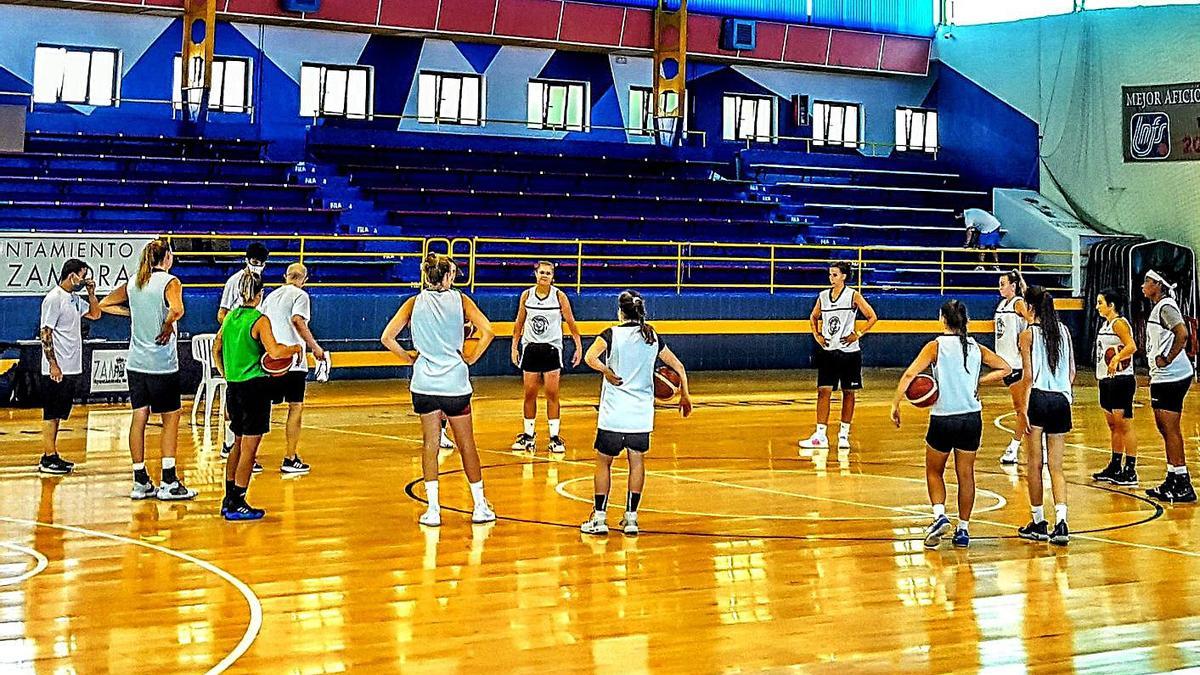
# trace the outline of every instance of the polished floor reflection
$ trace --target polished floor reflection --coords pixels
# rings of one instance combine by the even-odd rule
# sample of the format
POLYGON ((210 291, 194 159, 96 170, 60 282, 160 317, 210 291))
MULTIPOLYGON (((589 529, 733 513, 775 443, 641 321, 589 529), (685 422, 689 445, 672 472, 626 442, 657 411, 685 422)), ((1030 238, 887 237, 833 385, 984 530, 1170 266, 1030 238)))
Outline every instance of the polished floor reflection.
MULTIPOLYGON (((284 440, 281 425, 265 440, 264 473, 253 480, 251 502, 269 510, 264 522, 231 525, 217 517, 223 468, 213 431, 183 427, 180 449, 186 481, 202 491, 195 503, 130 502, 125 411, 120 407, 77 408, 62 441, 62 453, 79 464, 74 475, 47 479, 36 474, 38 411, 0 410, 0 673, 179 672, 309 673, 366 672, 699 672, 783 669, 886 672, 917 671, 1159 672, 1200 667, 1200 522, 1196 506, 1157 506, 1136 490, 1097 486, 1087 478, 1106 463, 1108 434, 1091 385, 1079 386, 1068 456, 1072 527, 1077 533, 1066 550, 1017 540, 1014 528, 1029 519, 1022 469, 1000 467, 1008 398, 1000 388, 985 391, 985 449, 980 453, 977 510, 970 549, 924 551, 919 536, 929 517, 922 470, 924 414, 909 407, 901 431, 885 420, 894 371, 869 376, 848 453, 798 454, 795 440, 812 432, 811 373, 695 374, 696 412, 689 421, 668 410, 659 411, 638 538, 584 536, 577 529, 589 512, 597 379, 582 375, 566 377, 563 422, 566 457, 547 456, 543 420, 535 456, 506 449, 521 426, 517 379, 480 380, 475 411, 488 494, 501 520, 482 526, 469 523, 470 496, 454 453, 443 457, 443 528, 422 529, 418 424, 399 381, 310 385, 302 454, 314 473, 288 479, 277 473, 284 440)), ((1165 461, 1147 408, 1137 409, 1143 489, 1160 482, 1165 461)), ((1194 460, 1200 405, 1191 401, 1183 421, 1194 460)), ((619 518, 625 478, 616 474, 609 525, 619 518)))

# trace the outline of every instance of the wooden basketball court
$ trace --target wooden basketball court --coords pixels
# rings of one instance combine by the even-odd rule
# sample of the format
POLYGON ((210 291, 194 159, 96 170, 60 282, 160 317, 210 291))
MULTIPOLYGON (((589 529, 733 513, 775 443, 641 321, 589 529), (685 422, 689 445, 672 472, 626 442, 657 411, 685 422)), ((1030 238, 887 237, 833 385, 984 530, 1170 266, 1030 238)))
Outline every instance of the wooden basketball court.
MULTIPOLYGON (((930 518, 922 467, 925 414, 908 406, 899 432, 886 419, 897 371, 875 371, 861 397, 850 453, 798 454, 795 440, 812 432, 813 373, 694 374, 696 411, 690 420, 659 411, 638 538, 581 536, 577 526, 589 515, 597 376, 572 374, 564 382, 563 431, 569 449, 562 460, 546 456, 543 418, 536 457, 507 450, 520 425, 520 384, 514 377, 477 381, 476 424, 487 489, 500 521, 483 527, 469 523, 470 498, 456 454, 444 456, 442 528, 421 529, 420 434, 403 382, 344 382, 310 386, 302 455, 314 468, 312 475, 284 479, 278 472, 284 436, 279 424, 264 443, 266 472, 252 482, 250 502, 269 511, 262 523, 226 523, 217 514, 224 476, 217 432, 183 426, 180 455, 186 481, 202 493, 194 503, 131 502, 125 408, 77 408, 62 437, 62 455, 80 463, 71 477, 43 478, 36 473, 38 411, 3 411, 0 427, 0 672, 242 672, 246 673, 429 672, 701 672, 799 669, 813 672, 1012 671, 1162 672, 1200 666, 1200 520, 1195 506, 1158 506, 1137 491, 1094 485, 1088 477, 1108 460, 1108 435, 1090 379, 1079 384, 1069 451, 1071 545, 1064 550, 1018 540, 1014 529, 1030 518, 1022 469, 1005 469, 996 461, 1008 438, 996 425, 1012 424, 1007 391, 985 390, 985 430, 971 548, 924 551, 920 533, 930 518)), ((1162 481, 1164 456, 1147 407, 1136 411, 1142 489, 1162 481)), ((1193 468, 1200 407, 1191 402, 1184 419, 1193 468)), ((625 481, 616 475, 609 525, 619 519, 625 481)))

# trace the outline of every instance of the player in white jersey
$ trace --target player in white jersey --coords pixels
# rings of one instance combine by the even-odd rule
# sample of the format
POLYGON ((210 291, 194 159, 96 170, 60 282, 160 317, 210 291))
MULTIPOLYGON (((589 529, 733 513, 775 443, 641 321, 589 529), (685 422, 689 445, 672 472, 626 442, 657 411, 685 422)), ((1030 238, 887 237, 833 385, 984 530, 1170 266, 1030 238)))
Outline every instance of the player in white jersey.
POLYGON ((684 417, 689 416, 692 408, 687 375, 684 367, 646 320, 647 316, 643 298, 636 291, 625 291, 618 297, 618 326, 607 329, 597 338, 586 354, 587 365, 603 374, 595 447, 596 463, 594 478, 594 510, 580 529, 584 534, 603 535, 608 533, 606 516, 613 460, 628 449, 628 490, 624 516, 619 525, 626 535, 638 535, 638 510, 645 482, 644 454, 650 449, 650 437, 654 424, 654 373, 656 360, 660 359, 680 376, 680 410, 684 417))
MULTIPOLYGON (((999 291, 1001 299, 994 313, 994 322, 995 352, 1009 364, 1012 372, 1003 380, 1009 389, 1015 412, 1019 405, 1019 385, 1022 375, 1022 367, 1018 344, 1018 336, 1026 327, 1027 308, 1022 296, 1026 289, 1026 285, 1020 273, 1014 270, 1001 275, 999 279, 999 291)), ((1024 435, 1023 431, 1017 430, 1001 457, 1000 463, 1010 465, 1017 465, 1019 452, 1024 435)))
POLYGON ((1027 448, 1027 479, 1032 515, 1031 522, 1017 530, 1021 538, 1059 545, 1069 544, 1069 530, 1067 523, 1067 485, 1063 467, 1065 435, 1072 427, 1072 387, 1076 376, 1071 336, 1066 327, 1059 321, 1052 294, 1038 286, 1029 287, 1024 296, 1030 311, 1030 325, 1019 336, 1023 373, 1021 388, 1023 405, 1017 410, 1017 429, 1030 432, 1027 448), (1051 531, 1044 516, 1042 470, 1044 437, 1057 523, 1051 531))
POLYGON ((570 303, 565 293, 553 285, 555 265, 547 261, 539 261, 535 266, 536 285, 521 294, 513 331, 511 359, 523 372, 523 430, 515 439, 511 449, 532 452, 535 448, 535 428, 538 390, 545 385, 549 438, 548 450, 552 453, 565 453, 565 444, 560 435, 560 408, 559 391, 561 371, 563 364, 563 328, 564 322, 573 337, 575 348, 570 365, 579 366, 583 353, 581 338, 570 303))
POLYGON ((1093 480, 1112 483, 1121 486, 1137 486, 1139 481, 1136 470, 1137 444, 1131 421, 1133 417, 1133 402, 1137 387, 1132 359, 1137 350, 1130 322, 1119 314, 1124 301, 1117 289, 1109 289, 1100 292, 1096 297, 1095 308, 1103 322, 1097 334, 1095 349, 1096 376, 1098 384, 1100 405, 1104 412, 1110 432, 1111 461, 1103 470, 1092 475, 1093 480))
POLYGON ((1184 401, 1194 375, 1194 368, 1186 349, 1189 331, 1178 305, 1171 295, 1174 286, 1161 273, 1151 270, 1146 274, 1142 287, 1143 294, 1153 305, 1147 320, 1145 353, 1150 364, 1150 398, 1157 428, 1164 440, 1167 465, 1167 474, 1163 484, 1146 492, 1154 499, 1173 502, 1196 502, 1196 495, 1187 469, 1184 441, 1181 429, 1181 417, 1184 401))
POLYGON ((380 342, 400 360, 401 365, 411 365, 413 369, 409 387, 415 412, 420 416, 423 440, 422 467, 428 507, 418 520, 423 526, 441 526, 438 471, 442 415, 447 418, 454 433, 474 504, 472 523, 493 522, 497 517, 485 497, 480 462, 474 437, 471 401, 473 390, 468 370, 484 353, 495 336, 490 323, 474 301, 452 288, 457 268, 449 257, 430 253, 422 264, 423 286, 418 294, 406 300, 385 328, 380 342), (480 339, 478 347, 470 356, 464 354, 464 323, 470 322, 480 339), (415 358, 398 343, 398 335, 408 325, 411 329, 415 358))
MULTIPOLYGON (((228 313, 241 306, 240 289, 243 276, 247 274, 256 274, 262 279, 270 253, 266 245, 258 241, 253 241, 248 246, 245 253, 245 266, 234 273, 228 278, 223 288, 218 307, 217 318, 218 325, 222 324, 228 313)), ((235 438, 228 413, 226 415, 226 427, 221 452, 222 458, 227 458, 233 446, 235 438)), ((256 461, 253 468, 254 474, 263 472, 263 467, 256 461)))
POLYGON ((945 512, 946 489, 944 470, 953 452, 958 483, 958 524, 953 537, 953 546, 961 548, 969 546, 969 523, 975 500, 974 465, 982 434, 982 407, 978 394, 978 385, 1001 380, 1011 372, 1011 366, 1005 360, 970 337, 968 329, 969 320, 966 306, 960 301, 951 299, 942 304, 939 315, 944 333, 926 344, 899 380, 892 404, 891 419, 900 428, 900 402, 909 385, 917 375, 932 366, 938 394, 930 414, 926 442, 925 464, 927 487, 935 518, 926 531, 925 548, 936 548, 952 526, 945 512), (980 377, 983 364, 993 370, 980 377))
POLYGON ((860 338, 874 326, 878 319, 872 307, 860 293, 846 285, 851 269, 849 263, 838 261, 830 265, 828 276, 831 288, 821 291, 810 315, 811 329, 818 346, 814 357, 818 370, 818 400, 816 412, 816 430, 810 437, 799 441, 800 447, 809 449, 828 448, 827 428, 833 390, 840 388, 842 392, 841 422, 838 437, 838 450, 850 449, 849 435, 853 418, 857 392, 862 386, 862 360, 860 338), (856 325, 857 312, 864 314, 865 322, 860 331, 856 325))

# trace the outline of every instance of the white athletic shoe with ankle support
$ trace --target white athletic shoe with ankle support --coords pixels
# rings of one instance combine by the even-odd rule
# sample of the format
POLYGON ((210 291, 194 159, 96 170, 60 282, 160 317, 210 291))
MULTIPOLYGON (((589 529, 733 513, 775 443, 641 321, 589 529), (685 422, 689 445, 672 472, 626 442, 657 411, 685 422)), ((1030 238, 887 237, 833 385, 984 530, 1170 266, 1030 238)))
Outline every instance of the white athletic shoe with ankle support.
POLYGON ((839 450, 849 450, 851 446, 848 435, 839 435, 838 438, 838 446, 837 446, 839 450))
POLYGON ((826 435, 813 432, 815 433, 807 439, 801 439, 798 443, 799 446, 803 448, 814 449, 826 449, 830 446, 826 435))
POLYGON ((599 516, 594 510, 589 519, 580 526, 580 531, 585 534, 594 535, 603 535, 608 534, 609 530, 604 517, 599 516))
POLYGON ((1018 463, 1019 444, 1010 444, 1005 450, 1000 459, 1000 463, 1007 465, 1013 465, 1018 463))
POLYGON ((419 524, 431 527, 437 527, 441 525, 441 521, 440 508, 430 507, 419 518, 419 524))
POLYGON ((442 449, 454 449, 456 446, 453 440, 451 440, 444 429, 441 432, 439 442, 439 447, 442 449))
POLYGON ((620 526, 624 534, 628 536, 635 536, 639 534, 638 517, 636 512, 631 513, 627 512, 625 516, 620 522, 620 526))
POLYGON ((158 488, 152 482, 144 484, 135 481, 129 497, 133 500, 143 500, 157 497, 158 488))
POLYGON ((472 513, 472 523, 477 524, 492 522, 496 521, 496 516, 489 502, 485 501, 475 506, 472 513))

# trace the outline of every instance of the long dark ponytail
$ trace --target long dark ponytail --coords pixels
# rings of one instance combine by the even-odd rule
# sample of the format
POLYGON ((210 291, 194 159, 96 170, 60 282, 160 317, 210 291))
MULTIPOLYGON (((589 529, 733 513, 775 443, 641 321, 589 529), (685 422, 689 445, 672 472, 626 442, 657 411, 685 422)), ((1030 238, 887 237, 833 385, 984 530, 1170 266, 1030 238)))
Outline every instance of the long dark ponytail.
POLYGON ((643 298, 637 291, 628 290, 621 293, 618 299, 619 310, 626 320, 636 322, 639 326, 642 337, 647 344, 653 344, 656 338, 656 334, 653 328, 646 321, 646 310, 643 298))
POLYGON ((963 350, 963 368, 969 372, 967 361, 969 349, 969 332, 968 327, 969 319, 966 305, 957 299, 949 299, 941 307, 940 312, 946 326, 958 336, 963 350))
POLYGON ((1054 296, 1042 286, 1029 286, 1024 295, 1024 300, 1030 307, 1037 321, 1041 326, 1041 333, 1050 371, 1056 373, 1058 363, 1064 347, 1062 337, 1062 331, 1054 304, 1054 296))

